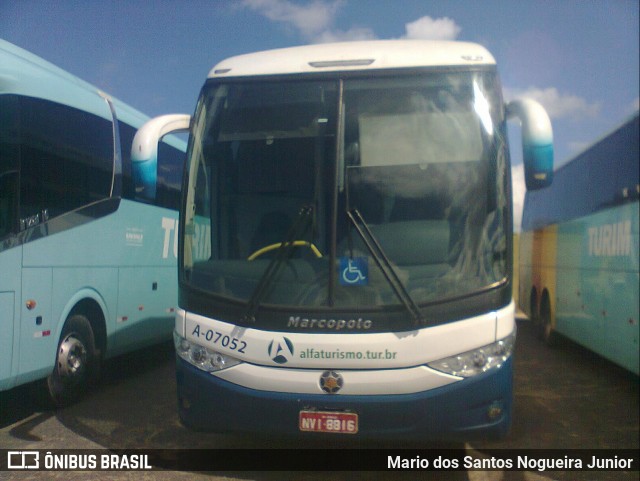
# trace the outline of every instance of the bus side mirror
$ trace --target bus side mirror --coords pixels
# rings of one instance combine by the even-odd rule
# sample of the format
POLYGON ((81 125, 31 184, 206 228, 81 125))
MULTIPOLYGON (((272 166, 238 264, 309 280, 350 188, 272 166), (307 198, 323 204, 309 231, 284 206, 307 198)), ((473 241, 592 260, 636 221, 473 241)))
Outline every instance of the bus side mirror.
POLYGON ((536 101, 529 99, 518 99, 508 103, 506 112, 508 119, 515 118, 520 120, 522 127, 523 158, 525 173, 525 183, 528 190, 535 190, 547 187, 553 182, 553 134, 550 119, 545 109, 536 101))
POLYGON ((132 174, 136 197, 148 200, 154 200, 156 196, 158 145, 163 136, 173 133, 189 132, 191 117, 185 114, 171 114, 157 117, 149 120, 138 130, 134 137, 131 150, 132 174))

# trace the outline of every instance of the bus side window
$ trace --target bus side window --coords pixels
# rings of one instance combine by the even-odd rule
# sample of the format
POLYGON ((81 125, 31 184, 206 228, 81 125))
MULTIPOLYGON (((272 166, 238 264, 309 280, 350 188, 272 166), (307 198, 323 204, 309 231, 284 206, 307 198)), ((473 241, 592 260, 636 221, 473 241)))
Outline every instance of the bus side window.
POLYGON ((38 215, 40 222, 79 208, 109 196, 112 174, 113 142, 112 126, 110 121, 67 106, 39 99, 22 97, 20 101, 21 117, 21 163, 20 220, 28 219, 28 227, 38 215))
POLYGON ((9 170, 11 171, 0 172, 0 240, 15 231, 16 221, 15 217, 17 204, 17 190, 18 174, 17 170, 9 170))
POLYGON ((19 156, 19 121, 18 98, 12 95, 0 95, 0 239, 17 230, 17 203, 18 189, 17 191, 19 156))

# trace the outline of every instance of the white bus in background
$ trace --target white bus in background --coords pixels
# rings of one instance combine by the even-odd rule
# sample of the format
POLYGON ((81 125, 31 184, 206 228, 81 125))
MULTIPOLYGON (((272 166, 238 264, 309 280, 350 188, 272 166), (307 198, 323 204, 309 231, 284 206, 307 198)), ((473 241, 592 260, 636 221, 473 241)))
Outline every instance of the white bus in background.
POLYGON ((504 435, 509 431, 512 409, 512 356, 516 331, 512 294, 512 203, 505 119, 512 115, 521 119, 528 189, 547 186, 552 174, 552 137, 550 121, 541 105, 524 99, 504 105, 494 58, 483 47, 468 43, 413 41, 379 41, 305 46, 238 56, 222 61, 212 69, 202 89, 194 116, 172 115, 157 118, 138 132, 133 144, 139 162, 151 156, 161 135, 182 129, 190 132, 179 241, 179 305, 175 329, 179 413, 184 424, 199 430, 281 433, 302 436, 342 435, 428 439, 504 435))

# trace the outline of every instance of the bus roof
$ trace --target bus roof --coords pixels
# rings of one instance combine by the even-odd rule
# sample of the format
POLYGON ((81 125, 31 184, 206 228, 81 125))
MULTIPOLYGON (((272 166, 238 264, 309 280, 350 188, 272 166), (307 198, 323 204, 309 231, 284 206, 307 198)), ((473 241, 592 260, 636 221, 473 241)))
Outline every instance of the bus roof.
MULTIPOLYGON (((0 38, 0 94, 15 94, 47 100, 85 111, 101 117, 111 121, 112 116, 103 99, 108 98, 115 107, 117 119, 137 129, 150 118, 136 109, 102 91, 95 86, 32 53, 0 38)), ((170 135, 164 138, 165 142, 177 148, 186 149, 186 143, 178 137, 170 135)))
POLYGON ((351 71, 416 67, 443 66, 496 65, 493 56, 483 47, 477 44, 464 42, 416 40, 385 40, 383 41, 366 41, 308 45, 253 53, 231 57, 218 63, 209 73, 209 78, 327 72, 332 71, 351 71))
POLYGON ((102 97, 107 98, 112 101, 116 108, 118 118, 136 127, 142 124, 148 117, 135 109, 103 92, 96 87, 34 54, 0 38, 0 94, 15 94, 44 99, 52 101, 90 112, 105 118, 105 105, 102 97))
POLYGON ((621 125, 564 164, 554 172, 553 182, 548 188, 526 192, 522 222, 522 231, 528 231, 586 216, 612 206, 638 199, 639 173, 638 169, 640 140, 640 119, 637 112, 621 125))

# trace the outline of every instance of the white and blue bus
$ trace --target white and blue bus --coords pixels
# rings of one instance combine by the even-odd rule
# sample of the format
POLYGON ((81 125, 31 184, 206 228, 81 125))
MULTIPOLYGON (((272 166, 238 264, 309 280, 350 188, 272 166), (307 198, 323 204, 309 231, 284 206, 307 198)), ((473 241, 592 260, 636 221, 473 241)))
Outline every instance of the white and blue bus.
POLYGON ((186 144, 176 137, 160 143, 160 154, 146 165, 131 162, 131 143, 137 129, 148 119, 142 114, 44 60, 5 41, 0 41, 0 391, 46 377, 50 394, 57 405, 71 403, 96 376, 102 359, 171 338, 177 295, 176 251, 178 210, 186 144), (156 169, 153 186, 146 179, 151 169, 156 169))
POLYGON ((512 410, 512 357, 516 328, 512 295, 512 200, 505 118, 512 115, 521 120, 528 188, 540 188, 551 182, 553 157, 551 123, 542 106, 530 100, 518 100, 504 106, 494 58, 483 47, 468 43, 413 41, 377 41, 305 46, 244 55, 224 60, 212 69, 201 92, 194 116, 162 116, 138 132, 133 145, 144 161, 161 131, 184 128, 190 131, 179 240, 179 304, 175 329, 179 413, 183 423, 198 430, 241 431, 317 436, 327 433, 370 437, 460 438, 507 434, 512 410))

